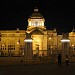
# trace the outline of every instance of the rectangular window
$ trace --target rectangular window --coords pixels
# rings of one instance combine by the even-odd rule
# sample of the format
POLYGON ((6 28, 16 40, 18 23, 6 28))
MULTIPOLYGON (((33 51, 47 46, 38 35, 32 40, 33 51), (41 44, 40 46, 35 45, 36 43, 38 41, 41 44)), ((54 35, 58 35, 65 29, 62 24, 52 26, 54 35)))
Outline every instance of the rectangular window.
POLYGON ((49 46, 50 48, 50 45, 49 46))
POLYGON ((49 49, 50 51, 50 48, 49 49))
POLYGON ((24 50, 24 45, 20 45, 20 50, 24 50))
POLYGON ((1 50, 6 50, 6 45, 1 45, 1 50))
POLYGON ((8 45, 8 50, 15 50, 15 45, 8 45))
POLYGON ((1 42, 1 37, 0 40, 1 42))
POLYGON ((1 38, 1 33, 0 36, 1 38))

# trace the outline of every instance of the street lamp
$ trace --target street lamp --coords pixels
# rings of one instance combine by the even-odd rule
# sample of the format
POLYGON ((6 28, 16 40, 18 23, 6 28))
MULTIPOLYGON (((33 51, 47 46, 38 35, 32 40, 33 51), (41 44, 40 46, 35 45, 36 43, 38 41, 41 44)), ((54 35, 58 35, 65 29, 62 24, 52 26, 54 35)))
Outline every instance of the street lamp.
POLYGON ((60 40, 62 44, 63 50, 63 57, 65 57, 65 55, 70 55, 69 49, 69 45, 70 39, 66 38, 62 38, 64 39, 60 40))
POLYGON ((32 42, 32 39, 26 39, 23 41, 28 42, 32 42))
POLYGON ((32 53, 33 55, 32 50, 32 39, 30 37, 29 39, 27 38, 23 41, 25 41, 25 46, 24 55, 26 60, 32 60, 32 53))
POLYGON ((63 40, 59 40, 63 43, 67 42, 67 43, 71 41, 68 39, 61 39, 63 40))

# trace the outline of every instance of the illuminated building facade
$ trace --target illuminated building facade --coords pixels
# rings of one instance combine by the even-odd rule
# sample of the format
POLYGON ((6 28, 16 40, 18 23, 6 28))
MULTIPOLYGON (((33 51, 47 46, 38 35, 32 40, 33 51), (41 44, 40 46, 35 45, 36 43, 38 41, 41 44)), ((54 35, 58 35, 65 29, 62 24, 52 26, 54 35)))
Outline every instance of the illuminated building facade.
POLYGON ((26 59, 32 59, 35 55, 43 57, 43 56, 47 56, 56 55, 59 53, 61 53, 63 56, 67 54, 70 56, 70 55, 74 55, 75 53, 75 41, 74 43, 75 37, 75 33, 73 32, 72 32, 68 34, 57 35, 57 33, 56 29, 52 30, 47 30, 45 25, 44 24, 45 20, 43 16, 39 13, 38 9, 36 9, 38 8, 34 9, 34 13, 32 13, 32 14, 28 19, 28 25, 27 30, 19 30, 19 28, 16 29, 18 30, 0 30, 0 56, 7 57, 23 56, 25 56, 26 59))

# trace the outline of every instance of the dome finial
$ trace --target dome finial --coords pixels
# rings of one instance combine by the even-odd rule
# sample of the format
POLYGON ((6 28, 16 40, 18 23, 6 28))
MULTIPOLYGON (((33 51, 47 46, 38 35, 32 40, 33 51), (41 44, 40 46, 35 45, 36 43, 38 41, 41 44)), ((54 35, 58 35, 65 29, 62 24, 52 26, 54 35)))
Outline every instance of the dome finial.
POLYGON ((38 12, 37 5, 36 8, 35 7, 34 12, 38 12))
POLYGON ((73 29, 72 32, 74 32, 75 30, 73 25, 73 29))

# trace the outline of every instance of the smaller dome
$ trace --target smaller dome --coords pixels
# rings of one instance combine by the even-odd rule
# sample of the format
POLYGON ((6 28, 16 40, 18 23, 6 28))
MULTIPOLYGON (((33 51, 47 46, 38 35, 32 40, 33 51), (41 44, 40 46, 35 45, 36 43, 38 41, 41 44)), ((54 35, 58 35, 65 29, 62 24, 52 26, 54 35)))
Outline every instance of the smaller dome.
POLYGON ((37 19, 42 18, 44 17, 39 13, 37 7, 35 10, 34 8, 34 13, 31 13, 33 14, 29 17, 32 18, 33 20, 33 18, 37 19))

